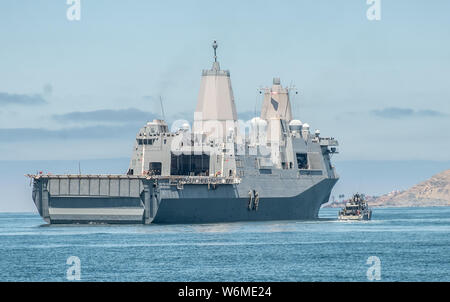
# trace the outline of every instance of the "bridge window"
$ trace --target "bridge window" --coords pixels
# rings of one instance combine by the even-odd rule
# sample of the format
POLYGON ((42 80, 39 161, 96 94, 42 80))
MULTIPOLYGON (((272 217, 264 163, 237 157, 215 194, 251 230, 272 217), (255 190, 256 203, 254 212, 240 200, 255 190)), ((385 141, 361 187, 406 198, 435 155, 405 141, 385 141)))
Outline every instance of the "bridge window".
POLYGON ((161 175, 161 172, 162 166, 161 162, 150 162, 149 165, 149 174, 152 175, 161 175))
POLYGON ((260 174, 272 174, 272 169, 262 168, 264 169, 259 169, 260 174))
POLYGON ((153 144, 155 140, 156 139, 139 139, 137 140, 139 145, 153 145, 153 144))
POLYGON ((194 175, 194 176, 198 175, 209 176, 209 168, 210 156, 204 153, 200 154, 184 154, 176 155, 171 152, 171 175, 194 175))
POLYGON ((305 153, 297 153, 296 155, 298 167, 298 169, 308 169, 308 165, 307 154, 305 153))

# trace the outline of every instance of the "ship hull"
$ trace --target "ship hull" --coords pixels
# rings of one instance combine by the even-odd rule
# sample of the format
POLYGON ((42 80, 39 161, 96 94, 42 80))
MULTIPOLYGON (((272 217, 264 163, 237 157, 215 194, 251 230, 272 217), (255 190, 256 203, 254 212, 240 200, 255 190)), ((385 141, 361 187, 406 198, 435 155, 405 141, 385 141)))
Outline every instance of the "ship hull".
POLYGON ((108 180, 109 185, 108 192, 115 191, 111 186, 118 186, 123 190, 114 196, 107 193, 103 196, 86 194, 92 191, 92 183, 101 185, 102 181, 93 177, 87 182, 76 178, 69 181, 68 192, 61 192, 62 181, 51 180, 44 178, 34 180, 33 199, 40 214, 48 224, 93 224, 97 223, 114 224, 147 224, 151 223, 166 224, 220 223, 227 222, 252 221, 287 220, 310 220, 317 219, 321 204, 328 202, 331 191, 337 179, 325 178, 296 195, 283 197, 265 196, 261 194, 256 206, 254 198, 249 204, 250 199, 248 195, 241 192, 248 192, 247 188, 242 188, 242 184, 232 185, 220 185, 214 189, 206 185, 186 185, 181 190, 175 187, 156 187, 153 181, 147 180, 140 180, 137 184, 134 179, 121 179, 115 184, 108 180), (83 184, 90 188, 82 189, 83 184), (85 189, 85 195, 80 194, 85 189))
POLYGON ((228 222, 251 221, 290 220, 310 220, 317 219, 321 204, 328 202, 331 190, 335 182, 334 180, 325 180, 312 188, 296 196, 290 197, 276 197, 260 198, 257 209, 254 209, 254 202, 249 210, 248 206, 249 198, 216 198, 196 199, 192 198, 186 199, 170 199, 162 201, 153 223, 207 223, 228 222))
POLYGON ((357 215, 339 215, 338 218, 339 220, 344 221, 364 221, 371 220, 372 212, 370 211, 365 213, 357 215))

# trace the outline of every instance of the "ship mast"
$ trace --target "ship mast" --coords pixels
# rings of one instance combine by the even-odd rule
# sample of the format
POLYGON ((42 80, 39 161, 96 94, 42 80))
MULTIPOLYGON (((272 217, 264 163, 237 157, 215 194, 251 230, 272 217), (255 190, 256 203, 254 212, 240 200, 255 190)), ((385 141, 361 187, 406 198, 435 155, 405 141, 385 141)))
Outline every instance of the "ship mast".
POLYGON ((218 47, 218 45, 215 39, 212 46, 214 50, 214 61, 217 62, 217 57, 216 50, 218 47))

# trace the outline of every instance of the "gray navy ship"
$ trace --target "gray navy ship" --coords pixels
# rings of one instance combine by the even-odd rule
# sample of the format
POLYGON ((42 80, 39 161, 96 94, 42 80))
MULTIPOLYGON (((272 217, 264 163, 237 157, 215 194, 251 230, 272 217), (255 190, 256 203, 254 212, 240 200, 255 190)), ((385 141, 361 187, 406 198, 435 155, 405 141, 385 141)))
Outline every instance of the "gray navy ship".
POLYGON ((192 127, 187 123, 171 132, 165 120, 154 120, 145 124, 136 135, 128 172, 121 175, 59 175, 45 174, 27 175, 33 179, 32 197, 39 213, 48 224, 91 223, 138 223, 142 224, 159 223, 203 223, 280 220, 306 220, 317 219, 321 205, 328 202, 332 188, 338 180, 338 176, 330 160, 331 155, 337 152, 338 141, 333 138, 320 137, 320 131, 310 132, 309 124, 293 119, 290 100, 293 90, 282 85, 279 78, 273 78, 273 86, 262 89, 263 101, 260 115, 245 123, 238 120, 229 71, 221 69, 216 55, 217 43, 213 42, 214 60, 211 69, 203 70, 197 104, 192 127))

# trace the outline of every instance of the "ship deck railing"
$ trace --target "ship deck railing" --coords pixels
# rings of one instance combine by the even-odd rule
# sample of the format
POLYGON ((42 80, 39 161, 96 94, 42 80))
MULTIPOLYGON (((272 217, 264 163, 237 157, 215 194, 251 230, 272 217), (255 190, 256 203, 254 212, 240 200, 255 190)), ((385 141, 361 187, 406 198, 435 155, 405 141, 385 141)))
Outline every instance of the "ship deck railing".
POLYGON ((105 179, 145 179, 149 180, 153 179, 158 181, 161 180, 168 180, 170 184, 176 185, 191 184, 238 184, 241 182, 241 178, 234 176, 225 177, 217 176, 195 176, 173 175, 168 176, 154 175, 136 175, 114 174, 27 174, 24 176, 34 179, 81 179, 79 178, 90 179, 96 178, 105 179))
POLYGON ((157 177, 157 179, 168 179, 170 183, 175 185, 176 184, 237 184, 241 182, 241 178, 234 176, 227 177, 205 176, 167 176, 165 177, 157 177))

